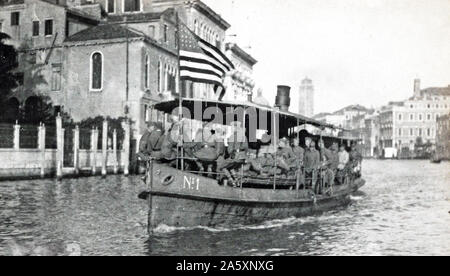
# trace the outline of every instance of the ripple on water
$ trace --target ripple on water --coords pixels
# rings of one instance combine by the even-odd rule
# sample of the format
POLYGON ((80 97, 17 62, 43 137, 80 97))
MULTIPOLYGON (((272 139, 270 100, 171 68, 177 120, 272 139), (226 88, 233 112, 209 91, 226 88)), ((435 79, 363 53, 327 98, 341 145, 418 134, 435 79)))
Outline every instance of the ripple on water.
POLYGON ((99 177, 72 179, 60 183, 51 179, 0 183, 0 255, 11 255, 13 251, 36 255, 43 254, 66 255, 79 247, 81 254, 88 255, 281 255, 325 254, 330 255, 423 255, 450 255, 450 234, 448 230, 450 205, 450 163, 445 162, 436 167, 425 161, 364 161, 364 177, 367 181, 365 186, 351 197, 352 202, 350 206, 317 216, 269 221, 258 225, 217 228, 202 227, 184 228, 160 226, 153 237, 149 237, 146 232, 147 209, 145 202, 136 198, 143 187, 139 177, 108 176, 105 180, 99 177))

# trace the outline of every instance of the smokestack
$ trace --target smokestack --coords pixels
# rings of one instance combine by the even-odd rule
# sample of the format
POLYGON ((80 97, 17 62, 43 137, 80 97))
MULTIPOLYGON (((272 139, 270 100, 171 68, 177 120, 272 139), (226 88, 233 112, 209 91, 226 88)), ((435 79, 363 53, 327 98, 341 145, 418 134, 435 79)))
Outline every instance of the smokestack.
POLYGON ((281 111, 289 111, 290 103, 290 91, 291 87, 283 85, 278 85, 277 88, 277 95, 275 101, 275 107, 279 107, 281 111))

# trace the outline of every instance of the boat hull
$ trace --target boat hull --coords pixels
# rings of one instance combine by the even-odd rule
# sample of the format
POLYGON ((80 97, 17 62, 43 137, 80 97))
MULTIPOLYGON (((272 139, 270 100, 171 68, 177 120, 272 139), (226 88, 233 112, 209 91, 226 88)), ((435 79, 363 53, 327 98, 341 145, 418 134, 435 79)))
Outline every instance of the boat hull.
POLYGON ((151 195, 151 199, 148 203, 150 208, 149 223, 151 228, 155 228, 160 225, 179 227, 187 227, 204 226, 213 227, 257 224, 261 222, 278 219, 307 216, 335 209, 339 207, 348 205, 351 201, 350 194, 364 185, 364 180, 358 179, 347 184, 335 186, 332 194, 324 196, 315 196, 308 190, 286 190, 238 188, 221 186, 213 179, 182 172, 156 164, 156 178, 154 174, 152 192, 146 193, 151 195), (170 174, 172 180, 170 184, 165 183, 164 179, 167 179, 170 174))

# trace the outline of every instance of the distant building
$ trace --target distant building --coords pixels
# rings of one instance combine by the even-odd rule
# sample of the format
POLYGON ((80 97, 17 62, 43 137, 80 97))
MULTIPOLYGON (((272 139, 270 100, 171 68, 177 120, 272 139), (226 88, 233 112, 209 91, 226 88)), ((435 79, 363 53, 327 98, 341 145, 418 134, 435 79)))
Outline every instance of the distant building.
POLYGON ((440 116, 437 120, 436 146, 436 153, 437 151, 439 157, 444 158, 442 159, 450 160, 450 112, 449 114, 442 116, 440 116))
POLYGON ((255 85, 255 82, 252 77, 253 73, 253 66, 258 62, 251 55, 246 52, 235 43, 226 43, 226 51, 225 53, 230 60, 235 66, 235 70, 229 73, 227 77, 228 78, 227 89, 226 93, 223 99, 225 100, 238 101, 251 101, 253 94, 253 89, 255 85))
POLYGON ((312 117, 314 114, 314 88, 312 83, 312 79, 306 78, 302 80, 299 90, 299 114, 309 117, 312 117))
POLYGON ((320 113, 312 117, 313 118, 333 125, 338 127, 343 128, 351 129, 355 127, 355 125, 361 125, 360 121, 362 120, 364 115, 373 113, 373 110, 360 105, 351 105, 346 107, 332 113, 320 113), (357 119, 354 118, 357 117, 357 119))
POLYGON ((437 119, 450 111, 450 85, 447 87, 436 87, 420 89, 420 80, 416 79, 414 82, 414 96, 404 101, 391 103, 387 106, 383 107, 380 116, 380 146, 383 148, 394 148, 399 151, 414 150, 417 141, 421 141, 427 143, 435 144, 436 138, 437 119))
POLYGON ((345 115, 341 114, 329 113, 319 113, 313 117, 314 119, 331 124, 337 127, 343 128, 345 124, 345 115))

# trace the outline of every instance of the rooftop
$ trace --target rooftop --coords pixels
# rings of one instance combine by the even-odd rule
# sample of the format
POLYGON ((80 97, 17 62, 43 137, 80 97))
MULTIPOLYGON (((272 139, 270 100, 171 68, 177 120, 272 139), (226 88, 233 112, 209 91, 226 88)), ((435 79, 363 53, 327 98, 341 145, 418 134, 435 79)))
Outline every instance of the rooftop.
POLYGON ((133 23, 142 22, 147 22, 156 20, 160 19, 162 15, 168 14, 174 10, 172 9, 168 9, 162 12, 148 12, 138 13, 124 14, 116 15, 112 14, 108 15, 108 21, 111 22, 118 22, 116 23, 123 22, 133 23))
POLYGON ((0 6, 4 6, 15 5, 24 4, 24 0, 0 0, 0 6))
POLYGON ((199 0, 194 0, 189 2, 193 7, 207 15, 208 17, 225 30, 229 29, 232 26, 226 21, 217 13, 207 5, 203 2, 199 0))
POLYGON ((420 90, 422 91, 420 92, 427 96, 450 96, 450 85, 446 86, 448 87, 432 87, 420 90))
POLYGON ((251 56, 251 55, 246 52, 235 43, 227 43, 226 45, 226 49, 229 50, 230 50, 243 59, 247 62, 252 66, 256 64, 257 62, 257 60, 251 56))
POLYGON ((93 40, 101 40, 123 38, 127 38, 125 37, 132 38, 143 37, 143 35, 121 26, 118 24, 104 24, 106 25, 101 25, 86 29, 75 34, 67 38, 65 41, 68 42, 86 41, 93 40))

